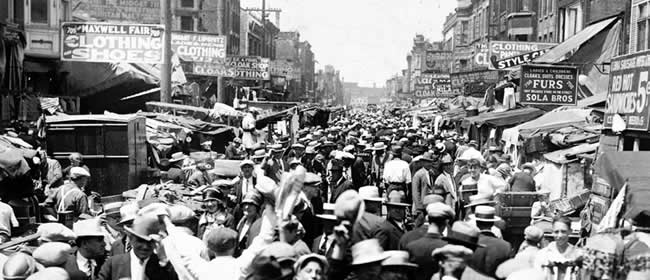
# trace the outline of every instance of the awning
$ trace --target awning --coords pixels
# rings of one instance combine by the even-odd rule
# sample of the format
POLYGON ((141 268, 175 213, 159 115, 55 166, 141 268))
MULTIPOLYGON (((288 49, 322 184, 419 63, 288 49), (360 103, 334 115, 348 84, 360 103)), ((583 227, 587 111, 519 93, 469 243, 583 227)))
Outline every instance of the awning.
POLYGON ((594 153, 597 149, 600 143, 586 143, 584 144, 578 145, 567 149, 559 150, 552 152, 544 154, 544 159, 548 160, 557 164, 563 164, 579 160, 578 155, 585 154, 589 154, 594 153))
POLYGON ((583 44, 618 20, 618 17, 607 19, 596 23, 589 26, 550 50, 549 51, 533 60, 534 63, 557 63, 567 59, 575 50, 580 48, 583 44))
POLYGON ((514 125, 529 121, 538 117, 544 114, 544 111, 536 108, 528 107, 500 112, 491 112, 483 113, 473 117, 465 118, 462 124, 463 127, 468 127, 472 125, 479 127, 485 124, 488 124, 492 126, 498 127, 514 125))
POLYGON ((530 134, 536 131, 559 128, 567 126, 570 124, 579 123, 587 123, 587 118, 592 111, 588 109, 569 109, 565 110, 548 112, 540 117, 508 129, 504 130, 504 134, 510 134, 510 131, 514 131, 521 135, 523 138, 527 138, 530 134), (525 131, 529 131, 529 133, 525 133, 525 131))
MULTIPOLYGON (((607 94, 598 94, 578 101, 577 106, 577 107, 581 108, 585 108, 593 106, 602 103, 606 103, 607 94)), ((601 106, 604 107, 606 106, 601 106)))
POLYGON ((595 165, 595 180, 596 184, 594 186, 605 184, 607 188, 611 188, 615 195, 626 183, 628 186, 627 193, 624 205, 626 218, 629 218, 642 209, 650 209, 650 161, 646 160, 650 157, 650 152, 636 152, 628 151, 626 152, 606 152, 599 154, 598 159, 595 165))

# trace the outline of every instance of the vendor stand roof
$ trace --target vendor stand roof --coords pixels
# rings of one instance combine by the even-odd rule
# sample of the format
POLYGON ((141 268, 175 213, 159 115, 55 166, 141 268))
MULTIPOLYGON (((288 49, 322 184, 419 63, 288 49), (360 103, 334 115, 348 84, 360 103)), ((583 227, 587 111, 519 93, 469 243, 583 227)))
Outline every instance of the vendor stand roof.
POLYGON ((479 127, 485 124, 498 127, 513 125, 529 121, 544 114, 544 111, 536 108, 528 107, 500 112, 488 112, 480 114, 477 116, 465 118, 462 124, 463 127, 468 127, 472 125, 479 127))

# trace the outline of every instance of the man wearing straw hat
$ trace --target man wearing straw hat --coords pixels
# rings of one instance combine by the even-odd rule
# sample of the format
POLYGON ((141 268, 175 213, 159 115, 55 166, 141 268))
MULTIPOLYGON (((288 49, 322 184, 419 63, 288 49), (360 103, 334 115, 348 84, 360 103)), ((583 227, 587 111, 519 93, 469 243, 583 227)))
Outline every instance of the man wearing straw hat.
POLYGON ((381 225, 377 237, 384 250, 397 250, 399 246, 399 240, 406 231, 405 223, 406 211, 410 204, 404 203, 405 199, 405 195, 403 191, 399 190, 392 190, 388 195, 388 200, 385 204, 387 208, 387 218, 381 225))
POLYGON ((512 247, 508 242, 496 237, 492 232, 491 229, 496 221, 501 219, 495 215, 496 211, 494 207, 485 205, 476 206, 475 215, 476 226, 480 229, 479 243, 485 245, 485 247, 476 249, 472 257, 471 265, 476 270, 492 277, 496 277, 495 273, 498 266, 509 258, 511 253, 512 247))
POLYGON ((77 237, 76 241, 78 248, 76 253, 70 257, 65 266, 72 279, 95 279, 98 275, 99 269, 102 265, 106 255, 104 239, 104 233, 101 229, 100 224, 98 219, 90 219, 76 222, 73 226, 73 230, 77 237))

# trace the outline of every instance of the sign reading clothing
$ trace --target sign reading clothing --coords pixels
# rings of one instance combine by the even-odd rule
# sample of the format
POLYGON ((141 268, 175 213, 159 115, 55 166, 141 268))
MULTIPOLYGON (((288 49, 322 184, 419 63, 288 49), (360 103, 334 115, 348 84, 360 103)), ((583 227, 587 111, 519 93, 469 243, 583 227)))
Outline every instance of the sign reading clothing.
POLYGON ((415 85, 415 97, 419 98, 442 97, 453 97, 451 90, 451 83, 449 74, 430 74, 426 73, 416 78, 415 85))
POLYGON ((163 45, 164 27, 160 25, 126 24, 95 23, 85 22, 71 22, 62 24, 62 35, 61 60, 66 61, 93 62, 118 62, 141 63, 159 64, 163 62, 163 45))
POLYGON ((488 55, 489 59, 489 69, 496 70, 502 70, 521 65, 530 62, 535 58, 541 55, 558 44, 550 43, 529 42, 511 41, 491 41, 489 45, 488 55))
POLYGON ((604 128, 612 129, 613 118, 616 114, 620 115, 626 124, 626 129, 648 131, 650 115, 648 94, 650 63, 650 51, 638 53, 614 58, 611 63, 610 78, 607 98, 606 100, 607 108, 605 112, 604 128))
POLYGON ((172 32, 171 44, 173 52, 182 60, 191 64, 190 73, 197 75, 218 76, 219 71, 209 71, 209 69, 219 68, 223 68, 224 59, 226 58, 226 37, 212 34, 207 34, 183 32, 172 32))
POLYGON ((573 67, 561 66, 527 65, 521 65, 521 88, 520 92, 521 96, 520 101, 523 104, 554 105, 577 105, 577 93, 578 77, 577 68, 573 67))

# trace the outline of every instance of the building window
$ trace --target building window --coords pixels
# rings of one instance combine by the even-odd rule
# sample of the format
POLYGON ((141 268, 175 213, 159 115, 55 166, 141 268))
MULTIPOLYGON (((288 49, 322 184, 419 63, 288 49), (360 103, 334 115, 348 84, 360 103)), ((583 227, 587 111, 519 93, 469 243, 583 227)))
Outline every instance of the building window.
POLYGON ((194 21, 192 17, 190 16, 181 16, 180 19, 180 25, 181 23, 180 29, 183 31, 194 31, 194 21))
POLYGON ((181 7, 184 8, 194 8, 194 0, 181 0, 181 7))
POLYGON ((31 3, 30 10, 30 22, 33 23, 44 24, 48 24, 48 9, 49 5, 48 4, 49 0, 31 0, 30 5, 31 3))

